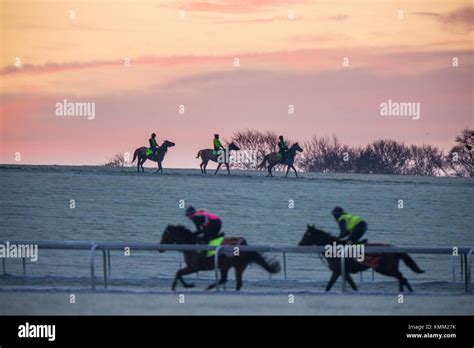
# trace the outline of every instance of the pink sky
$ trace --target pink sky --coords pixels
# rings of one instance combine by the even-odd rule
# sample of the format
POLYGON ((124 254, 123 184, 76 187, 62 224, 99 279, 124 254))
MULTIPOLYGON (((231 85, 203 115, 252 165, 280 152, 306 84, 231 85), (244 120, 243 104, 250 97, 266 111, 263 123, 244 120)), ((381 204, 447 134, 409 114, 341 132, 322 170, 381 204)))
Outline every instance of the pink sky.
POLYGON ((275 131, 301 143, 315 135, 328 136, 337 135, 342 142, 352 145, 364 145, 378 138, 389 138, 416 144, 429 143, 448 150, 458 132, 467 126, 473 128, 473 26, 474 12, 469 1, 286 1, 282 0, 168 1, 124 1, 101 3, 89 1, 6 1, 0 9, 2 30, 0 72, 0 163, 15 163, 15 153, 21 152, 21 164, 101 164, 118 152, 132 152, 137 147, 146 145, 151 132, 156 132, 161 143, 165 138, 178 144, 167 153, 164 167, 197 167, 196 152, 211 146, 213 133, 219 133, 226 140, 235 132, 246 128, 275 131), (420 102, 421 119, 381 117, 379 104, 388 100, 404 102, 420 102), (96 118, 55 116, 55 104, 65 99, 74 102, 95 102, 96 118), (289 104, 295 105, 295 115, 288 114, 289 104), (185 105, 185 115, 178 114, 179 105, 185 105), (349 58, 349 67, 342 66, 344 56, 349 58), (124 58, 130 58, 130 67, 124 66, 124 58), (454 56, 460 65, 453 68, 454 56), (239 59, 239 67, 233 65, 235 58, 239 59), (22 65, 14 66, 18 57, 22 65), (75 20, 69 17, 74 10, 75 20), (184 20, 178 17, 183 10, 184 20))

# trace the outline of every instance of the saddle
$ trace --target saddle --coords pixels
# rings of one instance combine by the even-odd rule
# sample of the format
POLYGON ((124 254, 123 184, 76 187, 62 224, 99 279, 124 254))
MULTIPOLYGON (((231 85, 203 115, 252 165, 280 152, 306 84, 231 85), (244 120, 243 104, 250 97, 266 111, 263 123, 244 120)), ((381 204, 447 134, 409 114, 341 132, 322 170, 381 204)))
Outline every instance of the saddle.
POLYGON ((287 157, 287 154, 285 154, 277 153, 277 161, 285 161, 287 157))
MULTIPOLYGON (((228 237, 224 239, 224 240, 221 244, 221 246, 227 245, 236 246, 242 245, 244 239, 241 237, 228 237)), ((226 256, 227 257, 234 257, 233 250, 229 248, 230 249, 225 249, 219 252, 222 254, 226 256)))
POLYGON ((382 256, 383 255, 379 254, 377 255, 365 255, 364 260, 361 262, 362 264, 375 269, 376 268, 380 265, 380 263, 382 256))
MULTIPOLYGON (((381 254, 366 254, 363 261, 361 262, 362 264, 375 269, 376 268, 380 265, 380 262, 383 255, 381 254)), ((362 242, 367 246, 385 246, 388 244, 383 244, 379 243, 375 244, 376 243, 367 244, 367 239, 365 239, 360 242, 362 242)))
POLYGON ((145 152, 146 156, 149 156, 153 154, 153 150, 150 148, 146 148, 146 154, 145 152))
MULTIPOLYGON (((224 238, 222 232, 221 232, 218 237, 212 240, 209 244, 209 245, 218 246, 227 246, 225 245, 237 246, 242 244, 244 240, 242 237, 228 237, 224 238)), ((226 248, 220 251, 219 250, 219 254, 228 257, 233 257, 233 248, 226 248)), ((206 256, 208 257, 213 256, 215 255, 215 251, 211 250, 206 252, 206 256)))

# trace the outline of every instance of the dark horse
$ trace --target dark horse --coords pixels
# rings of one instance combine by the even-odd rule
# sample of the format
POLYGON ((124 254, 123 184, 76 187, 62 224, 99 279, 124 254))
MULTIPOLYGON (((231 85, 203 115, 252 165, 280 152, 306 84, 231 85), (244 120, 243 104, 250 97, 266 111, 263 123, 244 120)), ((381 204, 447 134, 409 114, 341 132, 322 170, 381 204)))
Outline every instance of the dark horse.
POLYGON ((138 156, 137 168, 137 172, 139 172, 140 166, 144 173, 143 163, 148 159, 154 161, 158 163, 158 170, 155 172, 163 172, 162 166, 162 162, 167 151, 169 147, 175 146, 175 143, 171 142, 172 141, 165 140, 161 146, 158 149, 156 153, 151 153, 148 157, 146 153, 147 151, 147 147, 141 147, 135 150, 132 162, 133 163, 138 156))
POLYGON ((224 153, 220 154, 221 152, 217 154, 213 154, 213 149, 203 149, 198 151, 196 158, 202 157, 201 158, 202 161, 200 165, 201 173, 206 175, 206 169, 207 165, 210 160, 219 164, 214 174, 216 175, 220 168, 222 164, 226 165, 228 173, 230 176, 230 171, 229 167, 227 151, 233 151, 231 150, 237 151, 241 149, 238 146, 232 142, 227 147, 224 153))
MULTIPOLYGON (((386 253, 377 255, 365 255, 365 259, 376 261, 370 265, 358 262, 355 258, 347 258, 345 264, 346 278, 351 287, 355 290, 358 290, 350 274, 364 271, 372 267, 375 271, 384 275, 394 277, 399 280, 399 291, 403 291, 405 285, 410 292, 413 291, 408 281, 399 270, 399 260, 402 260, 410 269, 416 273, 423 273, 424 271, 420 269, 413 259, 407 253, 386 253)), ((342 244, 338 239, 330 234, 318 229, 313 226, 308 225, 307 230, 299 244, 301 246, 317 245, 321 246, 328 245, 333 245, 333 243, 342 244)), ((328 266, 333 273, 327 285, 326 290, 328 292, 341 274, 341 269, 340 258, 334 257, 335 258, 324 257, 327 261, 328 266)), ((365 244, 366 246, 375 245, 383 245, 381 244, 365 244)))
POLYGON ((269 154, 264 156, 263 160, 257 167, 257 169, 265 169, 267 161, 268 163, 268 173, 267 177, 272 176, 272 168, 278 164, 282 164, 287 166, 287 170, 285 176, 286 178, 291 167, 294 171, 297 178, 298 176, 297 171, 293 165, 296 154, 297 151, 302 152, 303 150, 298 143, 294 143, 287 152, 285 158, 282 158, 280 154, 273 152, 269 154))
MULTIPOLYGON (((238 256, 229 256, 219 253, 218 263, 220 271, 220 277, 219 284, 225 284, 227 281, 227 277, 229 269, 235 267, 236 285, 236 290, 240 290, 242 286, 242 275, 249 263, 255 262, 270 273, 276 273, 280 271, 280 264, 276 261, 267 261, 259 252, 240 252, 238 256)), ((186 267, 178 270, 172 285, 172 290, 175 290, 178 280, 182 283, 186 289, 195 286, 184 281, 183 276, 189 274, 195 273, 199 271, 214 270, 214 257, 207 257, 206 252, 190 251, 184 251, 184 258, 186 263, 186 267)), ((179 226, 168 225, 163 233, 160 244, 198 244, 198 237, 184 226, 179 226)), ((247 245, 245 238, 228 237, 222 244, 239 246, 240 245, 247 245)), ((211 289, 215 287, 215 283, 208 286, 207 290, 211 289)))

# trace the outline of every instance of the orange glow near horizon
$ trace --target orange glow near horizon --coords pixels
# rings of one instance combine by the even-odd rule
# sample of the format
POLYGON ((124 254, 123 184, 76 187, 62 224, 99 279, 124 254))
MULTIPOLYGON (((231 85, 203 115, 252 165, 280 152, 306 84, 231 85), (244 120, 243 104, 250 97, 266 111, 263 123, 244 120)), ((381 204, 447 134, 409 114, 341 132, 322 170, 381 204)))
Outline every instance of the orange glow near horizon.
POLYGON ((342 143, 360 146, 379 138, 392 138, 409 143, 430 143, 448 150, 460 129, 473 126, 472 91, 474 10, 469 0, 437 1, 350 1, 269 0, 111 1, 46 1, 2 0, 0 7, 1 34, 0 77, 0 163, 15 163, 15 153, 21 152, 23 164, 101 164, 118 152, 130 152, 146 144, 150 134, 156 131, 160 142, 168 138, 178 145, 170 150, 165 161, 168 167, 197 167, 196 151, 211 146, 213 134, 217 132, 226 140, 236 131, 248 128, 283 133, 289 138, 303 142, 314 136, 338 136, 342 143), (379 116, 379 104, 389 99, 410 102, 420 102, 422 113, 420 120, 385 118, 379 116), (64 101, 95 102, 97 112, 96 119, 55 116, 55 104, 64 101), (295 105, 295 115, 288 115, 289 104, 295 105), (185 115, 178 114, 179 105, 185 105, 185 115), (349 61, 349 67, 342 64, 345 56, 349 61), (457 59, 459 66, 453 68, 453 59, 457 59), (240 66, 233 66, 237 58, 240 66), (129 58, 130 66, 124 64, 129 58))

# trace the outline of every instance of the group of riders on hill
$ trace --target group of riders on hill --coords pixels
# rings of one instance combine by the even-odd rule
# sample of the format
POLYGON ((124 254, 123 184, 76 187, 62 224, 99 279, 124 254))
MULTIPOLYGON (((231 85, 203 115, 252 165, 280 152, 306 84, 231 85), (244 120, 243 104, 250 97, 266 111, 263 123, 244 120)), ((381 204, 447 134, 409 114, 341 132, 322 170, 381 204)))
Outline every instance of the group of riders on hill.
MULTIPOLYGON (((280 135, 278 145, 278 155, 282 158, 280 159, 285 159, 288 148, 286 144, 282 135, 280 135)), ((149 140, 149 146, 150 144, 149 150, 147 154, 156 154, 159 148, 155 133, 154 132, 149 140)), ((221 149, 225 151, 225 149, 221 142, 220 143, 219 134, 214 134, 213 145, 213 155, 217 155, 221 149)))

